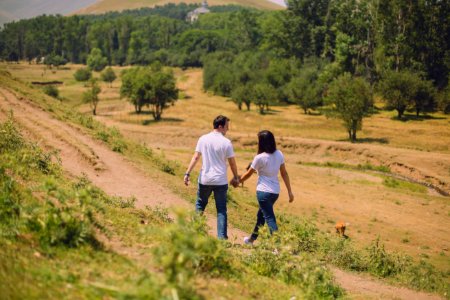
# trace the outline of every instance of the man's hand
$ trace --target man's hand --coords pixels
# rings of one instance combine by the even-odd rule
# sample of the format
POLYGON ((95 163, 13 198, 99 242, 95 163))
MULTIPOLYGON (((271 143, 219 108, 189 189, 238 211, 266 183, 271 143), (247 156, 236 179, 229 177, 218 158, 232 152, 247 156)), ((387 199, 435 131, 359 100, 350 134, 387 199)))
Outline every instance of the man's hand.
POLYGON ((184 177, 184 183, 187 187, 189 185, 190 181, 190 174, 185 174, 184 177))
POLYGON ((289 201, 291 204, 294 200, 294 196, 292 192, 290 192, 289 195, 289 201))
POLYGON ((231 179, 230 184, 235 188, 237 188, 239 186, 240 182, 239 177, 233 177, 235 178, 231 179))

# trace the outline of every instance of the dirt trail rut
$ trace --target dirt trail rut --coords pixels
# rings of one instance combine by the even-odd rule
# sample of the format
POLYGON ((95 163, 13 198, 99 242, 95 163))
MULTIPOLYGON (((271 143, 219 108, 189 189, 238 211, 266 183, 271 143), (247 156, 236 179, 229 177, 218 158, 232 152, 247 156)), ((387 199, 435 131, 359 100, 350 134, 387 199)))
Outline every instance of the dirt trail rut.
MULTIPOLYGON (((15 121, 19 123, 26 134, 46 148, 58 150, 63 168, 73 176, 86 176, 97 186, 110 195, 125 197, 136 197, 136 207, 141 208, 148 206, 162 205, 164 207, 178 207, 189 208, 193 206, 170 191, 154 182, 140 169, 121 155, 112 151, 105 145, 84 134, 77 128, 54 118, 31 101, 18 96, 6 89, 0 87, 0 119, 5 119, 9 111, 13 112, 15 121)), ((392 287, 371 279, 348 273, 337 269, 333 269, 337 282, 352 295, 364 298, 385 299, 440 299, 438 296, 417 292, 402 288, 392 287)), ((242 241, 243 232, 229 226, 229 236, 232 241, 242 241)), ((208 216, 208 223, 214 231, 216 220, 214 216, 208 216)))

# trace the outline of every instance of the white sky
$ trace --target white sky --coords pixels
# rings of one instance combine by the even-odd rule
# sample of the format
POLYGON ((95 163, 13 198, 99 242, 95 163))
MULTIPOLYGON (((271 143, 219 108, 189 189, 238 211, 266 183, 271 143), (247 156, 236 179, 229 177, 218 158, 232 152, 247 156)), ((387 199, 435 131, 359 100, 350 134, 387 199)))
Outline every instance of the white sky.
POLYGON ((285 0, 267 0, 270 2, 286 7, 286 5, 285 0))

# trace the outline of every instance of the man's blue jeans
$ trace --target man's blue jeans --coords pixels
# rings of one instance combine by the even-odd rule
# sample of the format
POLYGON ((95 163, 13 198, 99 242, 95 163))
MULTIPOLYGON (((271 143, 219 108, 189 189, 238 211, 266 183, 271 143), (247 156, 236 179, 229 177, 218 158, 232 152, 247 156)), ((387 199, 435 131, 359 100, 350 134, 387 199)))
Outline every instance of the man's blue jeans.
POLYGON ((224 185, 204 185, 199 183, 197 195, 196 208, 197 212, 203 213, 208 203, 208 199, 213 192, 216 205, 217 215, 217 235, 219 239, 228 239, 227 232, 227 196, 228 184, 224 185))
POLYGON ((257 198, 259 205, 259 209, 257 213, 257 221, 255 227, 251 236, 251 240, 256 240, 258 236, 258 232, 260 227, 264 226, 265 223, 267 223, 271 233, 278 230, 276 219, 273 208, 274 203, 275 203, 279 196, 279 194, 275 194, 266 192, 257 191, 257 198))

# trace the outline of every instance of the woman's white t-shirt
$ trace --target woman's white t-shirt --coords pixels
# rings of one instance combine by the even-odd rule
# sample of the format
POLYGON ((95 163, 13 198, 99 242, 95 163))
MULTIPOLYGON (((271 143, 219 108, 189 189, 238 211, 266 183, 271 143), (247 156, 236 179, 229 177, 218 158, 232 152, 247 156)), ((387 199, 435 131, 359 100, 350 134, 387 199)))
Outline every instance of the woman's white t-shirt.
POLYGON ((278 178, 278 173, 281 165, 284 164, 284 157, 281 151, 277 150, 271 154, 263 152, 255 157, 250 167, 258 172, 258 181, 256 189, 258 191, 267 192, 276 194, 280 194, 280 186, 278 178))

